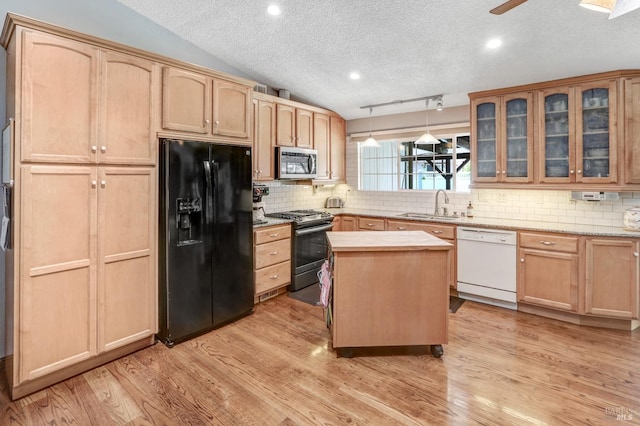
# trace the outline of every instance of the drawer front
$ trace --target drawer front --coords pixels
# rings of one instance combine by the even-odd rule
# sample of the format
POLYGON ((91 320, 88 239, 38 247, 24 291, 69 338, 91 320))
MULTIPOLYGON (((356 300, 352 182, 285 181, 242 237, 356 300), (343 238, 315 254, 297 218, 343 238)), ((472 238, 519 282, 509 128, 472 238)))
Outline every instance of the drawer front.
POLYGON ((385 231, 385 223, 384 219, 363 217, 359 217, 358 222, 359 230, 366 230, 385 231))
POLYGON ((405 230, 410 231, 416 231, 418 230, 423 231, 443 239, 448 239, 452 240, 455 239, 455 227, 446 225, 434 224, 427 224, 423 222, 413 221, 389 220, 387 230, 392 231, 401 231, 405 230))
POLYGON ((291 239, 285 239, 255 246, 255 268, 256 270, 282 262, 290 260, 291 256, 291 239))
POLYGON ((260 244, 267 243, 273 241, 285 239, 291 237, 291 227, 290 223, 285 225, 280 225, 271 227, 263 228, 258 229, 254 231, 254 244, 260 244))
POLYGON ((520 232, 519 235, 520 239, 519 243, 520 247, 562 252, 577 253, 579 238, 577 237, 561 236, 553 234, 530 233, 526 232, 520 232))
POLYGON ((291 264, 289 260, 281 263, 260 269, 254 272, 255 294, 258 295, 265 292, 282 286, 290 283, 291 279, 291 264))

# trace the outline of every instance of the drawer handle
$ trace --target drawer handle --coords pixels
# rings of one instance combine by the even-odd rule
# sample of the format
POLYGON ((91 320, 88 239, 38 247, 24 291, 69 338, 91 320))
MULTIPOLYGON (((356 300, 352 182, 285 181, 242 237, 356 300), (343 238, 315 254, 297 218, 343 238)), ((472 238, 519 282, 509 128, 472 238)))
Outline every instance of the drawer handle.
POLYGON ((271 279, 273 280, 278 278, 280 276, 277 274, 270 276, 270 280, 271 279))
POLYGON ((540 245, 541 244, 548 246, 554 245, 557 243, 550 241, 540 241, 540 245))
POLYGON ((279 233, 273 233, 275 234, 271 234, 268 236, 273 237, 278 237, 279 235, 279 233))
POLYGON ((635 252, 633 253, 634 257, 639 257, 640 255, 640 253, 639 252, 635 252))
POLYGON ((376 224, 368 223, 367 222, 367 226, 372 227, 376 226, 374 225, 376 224))
POLYGON ((278 251, 274 251, 274 252, 269 253, 269 255, 274 256, 278 254, 278 251))
POLYGON ((400 230, 406 230, 406 228, 404 227, 398 226, 397 229, 400 230))
POLYGON ((432 233, 436 234, 440 234, 444 232, 443 231, 437 230, 433 230, 432 233))

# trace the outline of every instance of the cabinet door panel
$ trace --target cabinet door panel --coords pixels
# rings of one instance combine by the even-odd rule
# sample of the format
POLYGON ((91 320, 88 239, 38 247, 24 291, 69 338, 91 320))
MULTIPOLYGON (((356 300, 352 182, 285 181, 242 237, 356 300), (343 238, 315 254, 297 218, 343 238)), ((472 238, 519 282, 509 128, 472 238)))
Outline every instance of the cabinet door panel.
POLYGON ((499 136, 499 126, 500 106, 496 101, 479 99, 472 103, 471 114, 472 131, 471 138, 471 152, 476 153, 475 167, 472 168, 473 180, 481 182, 494 182, 499 180, 499 166, 501 162, 499 155, 500 146, 498 146, 499 136))
POLYGON ((313 148, 313 112, 298 108, 296 110, 296 146, 303 148, 313 148))
POLYGON ((518 300, 524 302, 567 311, 577 312, 578 304, 578 256, 573 254, 525 249, 520 249, 520 267, 518 283, 518 300))
POLYGON ((345 165, 346 161, 346 131, 345 122, 341 117, 331 116, 330 119, 330 179, 335 180, 342 181, 346 179, 345 165))
POLYGON ((544 90, 539 93, 538 111, 540 119, 538 127, 540 131, 540 139, 542 146, 538 153, 540 157, 538 175, 541 182, 567 183, 575 181, 575 108, 573 87, 563 87, 555 89, 544 90))
POLYGON ((129 56, 112 52, 105 52, 102 64, 101 123, 101 132, 100 143, 98 147, 100 162, 114 164, 154 164, 156 155, 156 132, 154 119, 157 115, 158 100, 156 96, 158 81, 156 81, 157 69, 154 63, 129 56))
POLYGON ((533 156, 533 96, 531 92, 520 93, 504 97, 503 103, 505 129, 503 135, 504 139, 501 172, 503 181, 518 182, 531 182, 533 174, 532 160, 533 156))
POLYGON ((316 149, 318 153, 317 162, 317 179, 329 179, 330 155, 330 129, 329 118, 326 114, 314 113, 314 120, 313 128, 314 136, 313 138, 314 142, 314 149, 316 149))
POLYGON ((213 111, 213 122, 212 133, 217 135, 226 136, 237 138, 248 139, 250 134, 251 110, 251 89, 245 86, 221 80, 215 80, 213 84, 213 98, 214 102, 213 111))
POLYGON ((625 100, 624 123, 625 170, 625 183, 634 184, 640 183, 640 78, 629 78, 624 80, 625 100))
POLYGON ((97 97, 98 51, 87 45, 48 35, 25 31, 22 69, 22 138, 20 146, 22 161, 86 163, 95 162, 98 155, 90 150, 97 142, 97 112, 96 107, 97 97))
POLYGON ((162 127, 166 129, 198 133, 209 133, 209 120, 211 108, 210 89, 210 79, 206 76, 169 67, 163 67, 163 78, 162 127))
POLYGON ((638 254, 640 243, 631 239, 621 240, 589 239, 587 243, 587 265, 585 285, 585 313, 603 316, 621 318, 638 318, 639 312, 639 299, 638 254))
POLYGON ((295 108, 287 105, 277 104, 276 108, 277 114, 276 123, 277 121, 276 143, 280 146, 295 146, 295 108))
POLYGON ((276 136, 276 120, 275 105, 270 101, 257 100, 255 120, 256 120, 256 131, 254 145, 255 179, 261 181, 270 181, 274 179, 274 151, 276 136))
POLYGON ((156 182, 154 169, 108 168, 100 171, 99 206, 99 298, 100 302, 98 347, 100 351, 112 349, 151 335, 155 333, 156 300, 155 259, 155 194, 156 182))
POLYGON ((32 379, 81 361, 95 354, 96 301, 95 256, 97 189, 92 184, 96 179, 95 168, 81 167, 27 166, 21 169, 22 185, 22 205, 21 226, 22 232, 19 243, 21 260, 21 277, 19 321, 21 325, 21 333, 16 337, 20 370, 20 381, 32 379))

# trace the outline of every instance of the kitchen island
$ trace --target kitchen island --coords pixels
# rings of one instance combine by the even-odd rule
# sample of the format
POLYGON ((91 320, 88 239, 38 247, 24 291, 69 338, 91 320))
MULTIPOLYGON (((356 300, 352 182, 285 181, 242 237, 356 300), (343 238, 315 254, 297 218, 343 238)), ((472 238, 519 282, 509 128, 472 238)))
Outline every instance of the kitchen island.
POLYGON ((452 245, 423 231, 360 231, 354 232, 345 231, 341 232, 326 232, 330 247, 333 276, 333 316, 332 329, 333 347, 342 355, 349 356, 353 347, 364 347, 431 345, 431 353, 437 357, 442 355, 442 345, 448 342, 449 267, 452 245))

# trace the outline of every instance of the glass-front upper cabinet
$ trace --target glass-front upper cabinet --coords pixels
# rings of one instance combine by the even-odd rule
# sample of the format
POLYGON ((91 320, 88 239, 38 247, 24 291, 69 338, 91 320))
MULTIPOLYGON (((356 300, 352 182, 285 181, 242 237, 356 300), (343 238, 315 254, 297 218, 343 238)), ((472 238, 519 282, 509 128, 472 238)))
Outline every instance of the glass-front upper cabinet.
POLYGON ((542 145, 540 150, 539 173, 541 182, 571 182, 575 175, 575 133, 572 128, 575 122, 575 113, 573 88, 567 87, 544 90, 539 92, 538 101, 538 112, 542 120, 540 131, 540 138, 542 145))
POLYGON ((576 182, 617 182, 615 120, 616 114, 616 81, 612 80, 579 86, 576 95, 576 101, 578 110, 576 124, 576 182))
POLYGON ((503 99, 505 115, 504 121, 505 127, 503 151, 504 153, 501 168, 501 180, 505 181, 522 182, 530 182, 532 179, 532 167, 533 117, 532 109, 533 101, 533 97, 531 92, 527 92, 506 96, 503 99))
POLYGON ((617 178, 616 172, 615 127, 613 123, 615 115, 615 97, 616 91, 615 80, 539 91, 539 114, 543 119, 540 131, 542 145, 539 171, 540 181, 548 183, 597 182, 616 182, 617 178))
POLYGON ((474 182, 530 182, 532 178, 532 149, 533 121, 532 106, 533 95, 529 92, 504 96, 476 99, 472 107, 472 122, 475 126, 472 141, 472 154, 475 158, 472 170, 474 182))
POLYGON ((498 98, 492 98, 489 100, 478 99, 472 109, 472 123, 475 124, 475 129, 472 133, 472 146, 471 151, 475 158, 475 167, 472 167, 473 180, 493 182, 498 180, 498 164, 500 159, 498 157, 498 127, 499 107, 498 98))

